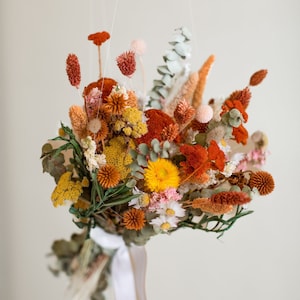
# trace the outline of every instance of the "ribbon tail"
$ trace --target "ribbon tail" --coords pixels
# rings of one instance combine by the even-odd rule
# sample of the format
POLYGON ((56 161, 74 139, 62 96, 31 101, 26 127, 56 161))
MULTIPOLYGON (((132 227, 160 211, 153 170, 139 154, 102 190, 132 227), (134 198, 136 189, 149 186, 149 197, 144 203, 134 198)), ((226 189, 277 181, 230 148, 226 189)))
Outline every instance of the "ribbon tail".
POLYGON ((130 255, 132 267, 134 275, 135 284, 137 300, 146 300, 146 292, 145 288, 146 284, 145 282, 146 278, 146 273, 147 259, 146 250, 144 246, 140 246, 132 245, 128 250, 130 255))

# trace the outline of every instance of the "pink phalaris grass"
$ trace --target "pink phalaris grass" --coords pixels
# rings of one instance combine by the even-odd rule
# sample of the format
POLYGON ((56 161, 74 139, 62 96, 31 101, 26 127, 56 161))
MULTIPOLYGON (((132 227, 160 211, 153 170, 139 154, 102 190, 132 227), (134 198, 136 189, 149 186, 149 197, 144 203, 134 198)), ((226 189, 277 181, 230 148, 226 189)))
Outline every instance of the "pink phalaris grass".
POLYGON ((125 52, 118 56, 117 59, 117 64, 122 74, 129 77, 134 73, 136 69, 136 65, 135 52, 130 50, 130 51, 125 52))
POLYGON ((69 54, 66 60, 66 70, 67 74, 70 84, 78 89, 81 81, 81 73, 80 66, 78 58, 75 54, 69 54))

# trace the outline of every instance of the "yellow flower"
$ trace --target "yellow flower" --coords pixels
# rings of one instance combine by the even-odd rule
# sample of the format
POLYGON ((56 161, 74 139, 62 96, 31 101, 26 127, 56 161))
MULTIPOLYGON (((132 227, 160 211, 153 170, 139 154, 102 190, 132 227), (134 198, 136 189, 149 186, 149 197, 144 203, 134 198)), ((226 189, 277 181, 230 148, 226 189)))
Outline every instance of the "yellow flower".
POLYGON ((72 172, 64 172, 66 173, 62 174, 59 180, 57 185, 52 194, 51 199, 55 208, 59 205, 64 205, 66 200, 70 200, 74 203, 76 203, 79 197, 82 193, 82 186, 86 186, 86 180, 83 180, 83 182, 77 181, 73 181, 71 180, 72 172))
POLYGON ((132 161, 132 159, 129 153, 128 149, 130 148, 134 149, 135 147, 134 142, 130 139, 127 144, 125 139, 121 136, 117 136, 109 141, 109 145, 105 147, 103 154, 104 153, 106 157, 106 162, 111 165, 114 165, 119 172, 120 174, 120 178, 121 180, 126 178, 130 171, 130 169, 128 166, 132 161))
POLYGON ((145 183, 146 187, 152 192, 159 192, 163 191, 168 188, 177 188, 180 180, 179 176, 179 172, 176 166, 169 160, 160 158, 154 162, 150 161, 147 168, 146 167, 144 175, 145 183))

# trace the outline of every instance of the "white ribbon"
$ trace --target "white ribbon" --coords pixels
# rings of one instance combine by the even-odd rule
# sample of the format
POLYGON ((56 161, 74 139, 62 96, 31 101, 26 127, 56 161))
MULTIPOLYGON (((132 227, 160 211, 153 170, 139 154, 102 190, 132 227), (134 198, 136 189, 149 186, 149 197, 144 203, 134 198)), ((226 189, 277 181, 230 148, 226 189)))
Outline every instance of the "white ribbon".
POLYGON ((112 277, 112 282, 115 296, 115 300, 146 300, 145 289, 146 258, 145 246, 137 246, 133 244, 129 247, 126 246, 122 237, 117 235, 109 234, 99 227, 94 227, 90 233, 90 237, 98 244, 102 247, 109 250, 117 250, 112 259, 111 271, 112 277))

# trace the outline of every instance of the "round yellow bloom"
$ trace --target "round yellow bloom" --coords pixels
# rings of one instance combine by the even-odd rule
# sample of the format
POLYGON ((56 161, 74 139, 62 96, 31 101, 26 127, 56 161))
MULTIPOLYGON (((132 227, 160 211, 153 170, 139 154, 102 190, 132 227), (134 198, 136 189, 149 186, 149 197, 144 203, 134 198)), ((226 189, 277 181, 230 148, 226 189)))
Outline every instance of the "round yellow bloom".
POLYGON ((163 191, 168 188, 177 188, 180 180, 178 168, 169 160, 161 158, 153 162, 149 161, 147 169, 146 167, 144 175, 145 183, 146 187, 152 192, 159 192, 163 191))

